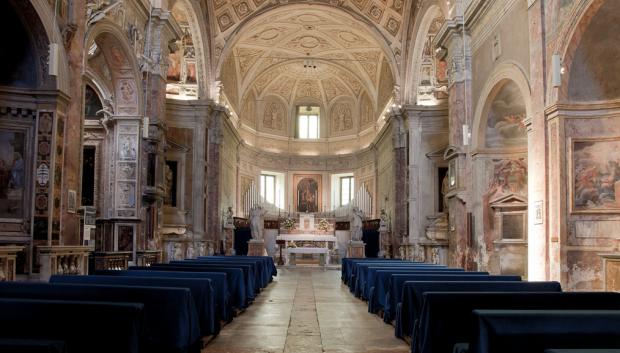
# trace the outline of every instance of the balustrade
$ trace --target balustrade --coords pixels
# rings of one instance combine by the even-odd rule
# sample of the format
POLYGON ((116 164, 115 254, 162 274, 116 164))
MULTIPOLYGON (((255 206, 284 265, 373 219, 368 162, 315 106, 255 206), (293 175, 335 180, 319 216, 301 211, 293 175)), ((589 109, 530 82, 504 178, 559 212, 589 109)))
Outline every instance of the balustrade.
POLYGON ((88 246, 40 246, 37 248, 40 267, 40 279, 46 281, 53 275, 86 275, 88 272, 88 255, 93 249, 88 246))
POLYGON ((126 251, 128 252, 96 252, 93 254, 95 261, 95 270, 126 270, 129 264, 129 260, 133 252, 126 251))

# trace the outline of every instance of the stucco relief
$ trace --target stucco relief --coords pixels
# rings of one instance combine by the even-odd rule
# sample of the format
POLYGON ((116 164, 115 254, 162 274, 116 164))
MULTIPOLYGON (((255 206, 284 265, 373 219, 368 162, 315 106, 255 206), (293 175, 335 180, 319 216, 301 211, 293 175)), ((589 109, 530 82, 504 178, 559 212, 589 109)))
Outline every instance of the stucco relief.
POLYGON ((305 79, 307 80, 302 80, 298 82, 296 93, 296 99, 309 97, 321 100, 321 91, 319 88, 317 81, 313 80, 309 80, 305 79))
POLYGON ((333 78, 329 78, 331 79, 326 79, 321 81, 328 103, 336 98, 341 95, 345 95, 347 92, 345 87, 337 80, 333 78))
POLYGON ((370 100, 367 95, 368 94, 363 94, 360 104, 360 126, 364 127, 372 123, 374 119, 374 109, 370 100))
POLYGON ((238 59, 239 65, 239 74, 241 79, 245 78, 248 72, 252 67, 261 57, 264 53, 264 51, 259 49, 243 48, 236 49, 236 54, 238 59))
POLYGON ((280 103, 276 102, 267 102, 265 106, 263 117, 263 127, 275 130, 282 130, 285 126, 284 122, 285 114, 285 110, 284 106, 280 103))
POLYGON ((388 102, 393 95, 394 91, 394 80, 389 64, 386 60, 382 60, 381 75, 379 80, 378 91, 379 91, 377 105, 378 103, 378 109, 382 109, 388 102))
POLYGON ((245 122, 249 124, 250 126, 255 127, 256 123, 256 101, 255 97, 253 93, 249 94, 244 100, 244 104, 241 113, 241 119, 245 122))
POLYGON ((378 69, 379 65, 378 62, 382 54, 378 51, 365 51, 363 52, 353 52, 351 53, 359 63, 370 78, 374 83, 377 76, 378 69))
POLYGON ((332 107, 331 114, 331 126, 333 132, 340 132, 349 130, 353 128, 353 122, 352 109, 350 103, 337 103, 332 107))

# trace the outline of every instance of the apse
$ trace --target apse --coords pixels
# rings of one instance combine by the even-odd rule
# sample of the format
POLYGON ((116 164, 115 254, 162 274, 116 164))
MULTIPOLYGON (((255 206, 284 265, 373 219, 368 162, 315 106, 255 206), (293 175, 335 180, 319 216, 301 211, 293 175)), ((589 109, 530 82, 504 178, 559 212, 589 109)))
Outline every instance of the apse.
POLYGON ((343 11, 328 7, 286 6, 248 21, 233 38, 232 43, 224 52, 219 74, 223 90, 222 98, 238 122, 239 133, 248 144, 267 151, 312 156, 350 154, 370 145, 380 129, 379 119, 393 96, 395 81, 389 57, 367 23, 354 18, 343 11))

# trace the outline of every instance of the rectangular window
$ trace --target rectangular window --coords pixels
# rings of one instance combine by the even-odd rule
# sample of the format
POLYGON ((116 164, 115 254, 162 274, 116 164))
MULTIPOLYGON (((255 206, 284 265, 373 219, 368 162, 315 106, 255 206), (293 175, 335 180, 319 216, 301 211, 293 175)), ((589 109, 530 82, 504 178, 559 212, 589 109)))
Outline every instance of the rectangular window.
POLYGON ((319 132, 320 128, 319 117, 320 107, 303 106, 298 108, 298 138, 303 139, 319 139, 319 132))
POLYGON ((265 201, 272 204, 276 204, 276 177, 273 175, 261 174, 260 179, 260 192, 261 196, 265 199, 265 201))
POLYGON ((346 206, 352 201, 354 193, 354 179, 352 176, 340 177, 340 206, 346 206))

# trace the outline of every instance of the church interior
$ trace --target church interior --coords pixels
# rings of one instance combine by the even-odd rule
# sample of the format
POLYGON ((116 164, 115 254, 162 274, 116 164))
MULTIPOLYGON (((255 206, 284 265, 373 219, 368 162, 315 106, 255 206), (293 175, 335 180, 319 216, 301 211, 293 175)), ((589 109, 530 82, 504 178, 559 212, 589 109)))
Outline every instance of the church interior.
POLYGON ((4 0, 0 2, 0 30, 7 35, 0 51, 0 258, 0 353, 46 352, 393 353, 523 353, 620 353, 620 35, 620 0, 4 0))

